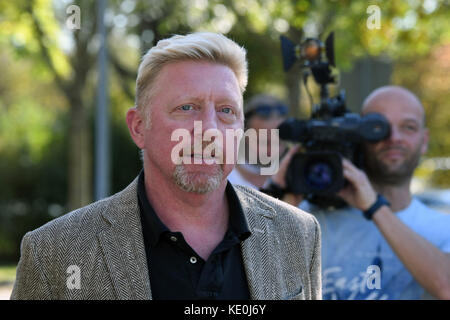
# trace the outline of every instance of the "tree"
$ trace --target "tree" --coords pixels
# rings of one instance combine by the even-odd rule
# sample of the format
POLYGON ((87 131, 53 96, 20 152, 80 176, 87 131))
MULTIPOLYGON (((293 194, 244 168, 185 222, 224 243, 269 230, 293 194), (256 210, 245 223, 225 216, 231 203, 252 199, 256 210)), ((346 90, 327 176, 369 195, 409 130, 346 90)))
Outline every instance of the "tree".
POLYGON ((50 0, 38 2, 31 0, 16 3, 21 17, 29 20, 26 26, 33 37, 35 48, 28 53, 39 57, 55 80, 55 84, 67 99, 70 114, 68 159, 69 185, 68 208, 73 209, 91 202, 92 197, 91 192, 92 154, 90 140, 90 129, 87 121, 88 117, 87 109, 92 97, 86 95, 86 89, 89 79, 90 72, 96 62, 95 55, 89 48, 93 41, 96 33, 96 23, 94 1, 80 1, 83 17, 83 28, 73 31, 73 50, 64 55, 56 42, 58 22, 52 13, 50 0))

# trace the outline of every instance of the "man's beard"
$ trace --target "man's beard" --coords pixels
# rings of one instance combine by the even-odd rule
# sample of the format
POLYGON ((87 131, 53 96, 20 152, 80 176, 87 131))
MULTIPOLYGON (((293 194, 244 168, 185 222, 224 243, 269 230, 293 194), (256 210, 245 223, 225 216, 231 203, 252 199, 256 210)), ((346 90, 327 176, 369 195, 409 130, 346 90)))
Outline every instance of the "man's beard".
POLYGON ((372 182, 382 185, 401 185, 410 181, 414 171, 419 164, 421 153, 420 147, 419 147, 411 153, 406 155, 406 156, 402 163, 393 165, 386 164, 381 160, 376 157, 373 153, 365 152, 365 170, 372 182))
POLYGON ((224 172, 222 166, 220 165, 215 166, 216 170, 213 174, 209 173, 188 172, 183 164, 181 164, 176 166, 172 176, 174 181, 183 191, 196 193, 201 194, 205 194, 212 191, 216 190, 220 185, 222 181, 224 172))

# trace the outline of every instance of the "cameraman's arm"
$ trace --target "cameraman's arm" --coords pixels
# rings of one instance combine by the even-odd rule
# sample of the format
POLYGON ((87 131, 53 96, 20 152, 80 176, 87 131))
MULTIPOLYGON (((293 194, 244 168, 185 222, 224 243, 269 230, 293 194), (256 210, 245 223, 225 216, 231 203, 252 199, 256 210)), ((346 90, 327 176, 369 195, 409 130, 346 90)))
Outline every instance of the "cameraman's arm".
MULTIPOLYGON (((437 248, 431 243, 416 233, 408 227, 399 219, 395 215, 388 206, 382 206, 374 213, 372 219, 400 260, 422 287, 435 297, 439 299, 450 299, 450 255, 443 252, 437 248)), ((363 211, 368 209, 375 201, 376 197, 376 193, 369 181, 365 173, 357 168, 349 160, 344 160, 343 164, 344 172, 344 177, 351 183, 345 189, 341 190, 338 194, 351 205, 363 211)))

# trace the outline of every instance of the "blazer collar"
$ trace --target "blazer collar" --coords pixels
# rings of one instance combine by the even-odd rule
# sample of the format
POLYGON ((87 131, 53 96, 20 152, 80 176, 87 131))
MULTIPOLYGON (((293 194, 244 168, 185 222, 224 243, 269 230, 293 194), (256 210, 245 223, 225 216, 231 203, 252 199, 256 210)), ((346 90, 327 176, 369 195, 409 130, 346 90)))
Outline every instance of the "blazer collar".
POLYGON ((282 273, 276 257, 278 253, 278 235, 274 232, 273 219, 276 213, 273 208, 258 198, 255 192, 249 188, 235 187, 243 209, 252 235, 241 244, 242 255, 249 287, 251 299, 260 300, 264 300, 283 299, 286 291, 282 277, 282 273))
POLYGON ((151 292, 148 274, 148 270, 139 211, 137 196, 137 177, 128 187, 119 193, 111 197, 109 206, 102 214, 105 220, 107 227, 102 231, 98 233, 98 237, 113 284, 118 299, 134 300, 147 299, 151 299, 151 292))

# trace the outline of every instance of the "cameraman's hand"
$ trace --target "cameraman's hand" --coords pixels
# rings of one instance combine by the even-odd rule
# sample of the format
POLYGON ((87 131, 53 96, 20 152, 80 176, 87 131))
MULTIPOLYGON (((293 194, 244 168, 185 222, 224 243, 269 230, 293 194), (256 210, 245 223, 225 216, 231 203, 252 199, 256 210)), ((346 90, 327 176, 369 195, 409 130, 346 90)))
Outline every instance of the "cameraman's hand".
POLYGON ((343 173, 344 177, 349 183, 348 185, 337 193, 337 195, 344 199, 348 204, 362 211, 367 210, 376 200, 377 195, 370 182, 367 176, 363 171, 359 169, 348 160, 343 158, 343 173))
MULTIPOLYGON (((286 175, 288 167, 294 154, 298 152, 301 146, 297 145, 291 148, 286 154, 280 162, 280 166, 278 171, 275 175, 271 177, 272 181, 284 189, 287 187, 286 179, 286 175)), ((299 194, 287 193, 281 200, 290 204, 297 207, 301 203, 303 199, 303 195, 299 194)))

